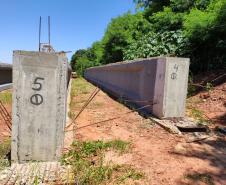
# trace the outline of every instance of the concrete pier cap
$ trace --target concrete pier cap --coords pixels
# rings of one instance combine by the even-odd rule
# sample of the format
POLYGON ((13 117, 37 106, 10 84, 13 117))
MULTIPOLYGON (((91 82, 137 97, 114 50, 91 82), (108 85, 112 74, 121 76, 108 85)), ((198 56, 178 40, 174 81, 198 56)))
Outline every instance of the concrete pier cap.
POLYGON ((95 84, 103 88, 114 95, 120 98, 127 99, 141 107, 147 105, 151 105, 143 110, 159 118, 184 117, 187 91, 190 59, 186 58, 170 57, 154 57, 150 58, 141 59, 130 61, 120 62, 103 66, 90 68, 85 71, 85 78, 95 84))
POLYGON ((11 155, 12 162, 24 163, 30 161, 55 161, 59 159, 62 150, 64 137, 64 130, 66 119, 67 84, 68 68, 68 61, 66 55, 63 53, 51 53, 28 51, 13 51, 13 115, 11 155))

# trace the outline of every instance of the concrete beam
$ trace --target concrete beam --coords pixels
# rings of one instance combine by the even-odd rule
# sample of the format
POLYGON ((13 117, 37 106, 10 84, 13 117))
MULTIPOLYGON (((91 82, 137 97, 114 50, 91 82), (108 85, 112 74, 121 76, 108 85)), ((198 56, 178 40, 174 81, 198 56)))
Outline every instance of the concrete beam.
POLYGON ((67 84, 68 64, 66 56, 59 53, 27 52, 28 51, 14 51, 13 58, 13 115, 12 138, 12 153, 11 157, 13 162, 23 163, 29 161, 55 161, 59 159, 62 149, 64 137, 64 130, 66 119, 67 84))
POLYGON ((10 84, 6 84, 0 85, 0 92, 5 90, 12 89, 12 83, 8 83, 10 84))
POLYGON ((8 83, 12 83, 12 66, 11 64, 1 63, 0 64, 0 85, 8 83))
POLYGON ((189 59, 185 58, 157 57, 155 58, 150 58, 133 61, 121 62, 98 67, 90 68, 85 72, 85 78, 103 88, 115 96, 122 99, 127 99, 136 104, 140 107, 148 105, 152 105, 144 110, 160 118, 183 117, 185 112, 185 105, 187 90, 189 67, 189 59))

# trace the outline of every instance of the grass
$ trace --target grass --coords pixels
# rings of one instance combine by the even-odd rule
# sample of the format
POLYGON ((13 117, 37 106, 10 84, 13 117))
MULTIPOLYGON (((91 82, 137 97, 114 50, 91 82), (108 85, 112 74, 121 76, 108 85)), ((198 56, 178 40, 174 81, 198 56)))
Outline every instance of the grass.
POLYGON ((77 78, 74 80, 72 80, 71 95, 72 97, 81 95, 82 94, 89 94, 93 89, 94 91, 94 86, 89 83, 87 83, 85 79, 81 78, 77 78))
POLYGON ((7 155, 10 151, 10 143, 11 143, 9 139, 7 139, 0 143, 0 170, 2 170, 10 165, 10 164, 7 158, 7 155))
POLYGON ((72 169, 73 175, 67 175, 71 178, 70 181, 72 182, 76 182, 79 184, 89 185, 93 185, 106 184, 114 182, 114 184, 122 183, 126 181, 127 179, 138 180, 144 177, 143 173, 137 171, 130 166, 126 165, 112 165, 104 163, 104 154, 106 151, 113 150, 120 153, 126 153, 130 148, 130 143, 125 141, 117 140, 108 141, 106 142, 97 140, 99 141, 87 141, 85 142, 77 141, 72 144, 72 149, 68 153, 63 156, 62 161, 63 165, 71 165, 72 169))
POLYGON ((187 104, 186 108, 187 110, 188 116, 194 118, 198 123, 198 124, 202 125, 211 124, 211 121, 204 115, 203 111, 195 107, 196 104, 198 104, 202 103, 202 100, 199 98, 194 98, 196 99, 191 98, 187 100, 187 104))
POLYGON ((12 95, 11 91, 2 91, 4 92, 0 92, 0 100, 1 100, 3 104, 11 104, 12 102, 12 95))
POLYGON ((71 91, 71 96, 72 98, 70 104, 70 109, 69 116, 72 120, 74 118, 76 114, 75 112, 80 110, 80 109, 87 100, 87 99, 89 95, 95 88, 94 86, 89 83, 87 83, 85 79, 81 78, 77 78, 72 80, 71 91))
POLYGON ((125 180, 130 178, 130 179, 134 180, 138 180, 142 178, 143 178, 143 173, 139 172, 138 172, 134 169, 129 166, 128 167, 126 166, 122 167, 121 169, 124 174, 118 178, 118 181, 121 183, 123 183, 125 180))
MULTIPOLYGON (((131 143, 120 140, 103 141, 98 140, 98 141, 74 141, 68 153, 64 154, 61 161, 63 165, 67 165, 71 166, 71 172, 64 177, 66 184, 77 184, 92 185, 107 184, 111 183, 115 184, 119 184, 123 183, 129 179, 134 180, 138 180, 144 177, 144 174, 138 171, 129 165, 118 165, 111 162, 105 162, 105 152, 114 150, 113 151, 118 153, 119 155, 128 152, 131 148, 131 143)), ((82 78, 78 78, 72 81, 71 98, 70 108, 71 112, 69 114, 72 119, 81 108, 95 88, 95 87, 82 78)), ((91 102, 89 106, 92 108, 97 108, 103 106, 103 104, 98 102, 91 102)))
MULTIPOLYGON (((7 140, 1 141, 0 146, 0 170, 2 170, 10 165, 10 163, 7 157, 7 155, 8 155, 10 151, 11 145, 10 139, 5 139, 7 140)), ((0 98, 1 102, 5 105, 10 105, 12 102, 12 95, 11 91, 7 90, 7 91, 0 92, 0 98)))
POLYGON ((209 174, 195 173, 193 174, 188 174, 184 177, 186 178, 192 181, 193 181, 194 184, 200 184, 197 182, 202 182, 208 185, 214 185, 213 179, 212 178, 209 174))
POLYGON ((202 111, 194 107, 190 107, 188 108, 189 114, 190 116, 194 118, 194 119, 198 121, 198 124, 203 125, 204 123, 204 125, 206 124, 210 124, 210 120, 207 119, 204 115, 202 111))

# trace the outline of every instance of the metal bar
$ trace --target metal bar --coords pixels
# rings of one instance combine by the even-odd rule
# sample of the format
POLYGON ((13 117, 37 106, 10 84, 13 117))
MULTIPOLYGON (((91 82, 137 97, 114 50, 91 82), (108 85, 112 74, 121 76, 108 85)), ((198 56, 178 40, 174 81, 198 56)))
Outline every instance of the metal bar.
POLYGON ((11 121, 11 117, 8 112, 6 108, 4 106, 2 102, 0 100, 0 114, 5 122, 5 123, 10 131, 11 131, 11 125, 12 125, 11 121))
POLYGON ((6 115, 7 118, 11 119, 11 117, 7 110, 1 101, 0 102, 0 106, 1 106, 3 110, 5 115, 6 115))
POLYGON ((50 35, 51 37, 50 32, 50 16, 48 16, 48 30, 49 44, 49 53, 51 51, 51 47, 50 49, 51 43, 51 42, 50 38, 51 40, 50 35))
POLYGON ((41 40, 41 25, 42 19, 40 15, 39 26, 39 53, 41 49, 41 42, 40 44, 41 40))

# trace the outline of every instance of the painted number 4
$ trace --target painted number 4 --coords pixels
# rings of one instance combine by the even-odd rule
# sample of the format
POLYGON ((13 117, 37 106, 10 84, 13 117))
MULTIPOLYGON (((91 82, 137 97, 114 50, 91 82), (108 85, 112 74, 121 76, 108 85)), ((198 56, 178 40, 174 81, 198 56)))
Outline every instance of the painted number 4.
POLYGON ((174 66, 174 70, 175 70, 171 75, 171 79, 173 79, 173 80, 177 79, 177 74, 179 67, 176 63, 174 66))
MULTIPOLYGON (((35 93, 37 94, 32 95, 30 99, 31 104, 36 105, 41 105, 43 102, 43 96, 41 94, 35 93)), ((44 78, 36 77, 33 83, 34 87, 32 89, 35 91, 41 91, 42 89, 42 83, 40 82, 44 81, 44 78)))

